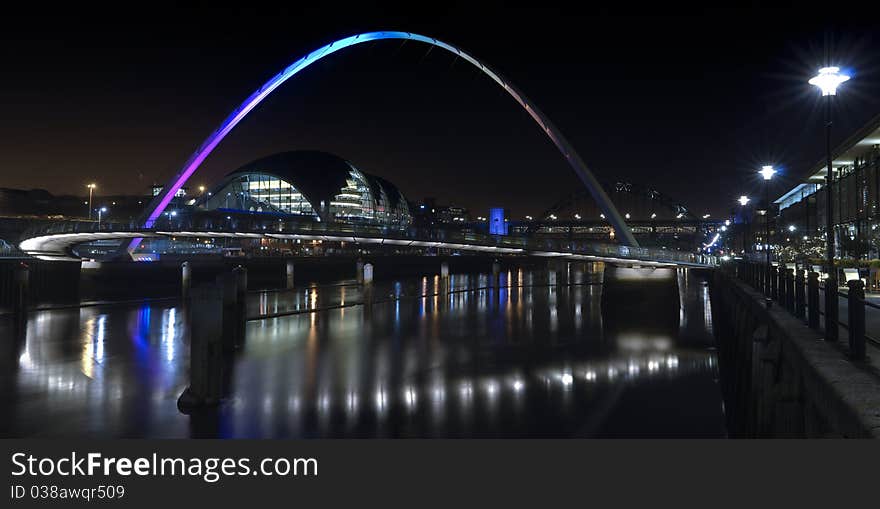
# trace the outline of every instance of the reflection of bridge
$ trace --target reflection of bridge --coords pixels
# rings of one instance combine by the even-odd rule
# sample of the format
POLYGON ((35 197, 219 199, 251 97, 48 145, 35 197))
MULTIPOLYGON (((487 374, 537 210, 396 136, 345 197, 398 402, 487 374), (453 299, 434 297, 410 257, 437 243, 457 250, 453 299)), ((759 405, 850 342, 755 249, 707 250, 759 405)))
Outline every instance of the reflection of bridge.
POLYGON ((417 248, 430 248, 503 255, 520 255, 564 258, 627 264, 634 263, 657 266, 674 265, 706 265, 715 263, 714 257, 666 249, 647 248, 562 239, 541 239, 513 236, 497 236, 441 230, 423 233, 415 229, 399 230, 373 226, 335 225, 315 225, 277 221, 253 222, 246 228, 212 228, 178 225, 174 228, 141 228, 128 224, 97 223, 82 221, 71 221, 48 225, 26 233, 20 245, 21 250, 33 256, 47 260, 76 260, 75 246, 97 241, 119 241, 138 238, 201 238, 264 239, 287 240, 316 240, 371 245, 399 246, 417 248))

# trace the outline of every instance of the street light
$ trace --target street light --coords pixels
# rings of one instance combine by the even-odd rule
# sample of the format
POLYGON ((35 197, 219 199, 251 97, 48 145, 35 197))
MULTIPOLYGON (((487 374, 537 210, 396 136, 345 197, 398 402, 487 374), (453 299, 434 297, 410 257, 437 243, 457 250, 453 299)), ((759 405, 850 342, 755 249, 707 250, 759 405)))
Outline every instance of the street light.
POLYGON ((105 207, 100 207, 102 208, 98 209, 98 228, 100 229, 101 222, 102 218, 102 214, 107 212, 107 208, 105 207))
MULTIPOLYGON (((751 246, 752 243, 750 238, 751 236, 750 227, 748 221, 747 222, 745 212, 744 210, 742 215, 743 221, 746 225, 746 231, 743 240, 743 250, 745 251, 747 247, 751 246)), ((743 208, 749 203, 750 199, 745 195, 741 195, 737 201, 743 208)))
POLYGON ((839 67, 831 66, 819 69, 818 74, 809 80, 808 83, 820 89, 826 102, 825 115, 826 137, 826 268, 827 272, 825 302, 826 315, 825 324, 825 339, 829 341, 836 341, 838 337, 838 329, 837 320, 838 316, 837 295, 837 275, 834 266, 834 247, 832 192, 833 175, 831 149, 832 105, 832 101, 839 86, 850 79, 848 75, 840 73, 839 67))
POLYGON ((769 221, 770 211, 770 200, 769 183, 773 176, 776 172, 771 165, 764 165, 758 173, 762 176, 765 183, 765 193, 766 207, 764 216, 765 228, 765 242, 764 246, 766 253, 767 277, 768 283, 767 288, 770 289, 771 268, 770 235, 769 221))
POLYGON ((96 187, 96 183, 91 183, 86 186, 89 190, 88 210, 89 214, 89 220, 91 220, 92 214, 92 201, 93 191, 96 187))

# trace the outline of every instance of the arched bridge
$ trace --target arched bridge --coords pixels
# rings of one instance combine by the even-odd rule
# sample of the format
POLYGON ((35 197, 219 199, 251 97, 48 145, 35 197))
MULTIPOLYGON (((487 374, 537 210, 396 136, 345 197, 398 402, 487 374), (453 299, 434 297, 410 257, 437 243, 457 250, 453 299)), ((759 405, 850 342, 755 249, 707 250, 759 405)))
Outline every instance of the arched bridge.
MULTIPOLYGON (((237 124, 264 99, 283 83, 312 64, 340 50, 371 41, 391 39, 422 42, 445 50, 470 63, 503 88, 531 117, 555 145, 578 176, 583 182, 617 233, 619 242, 625 246, 638 247, 638 243, 619 212, 584 161, 561 133, 539 109, 520 91, 498 73, 471 55, 448 43, 427 36, 406 32, 381 31, 358 34, 332 42, 304 56, 273 77, 241 103, 224 121, 217 130, 210 134, 174 177, 164 186, 163 190, 149 205, 140 226, 150 229, 160 217, 178 191, 214 149, 237 124)), ((136 238, 128 248, 133 250, 139 242, 136 238)))
POLYGON ((448 230, 421 231, 415 228, 399 230, 376 226, 311 224, 278 221, 255 222, 232 229, 225 227, 210 228, 192 225, 166 225, 162 228, 142 228, 132 224, 97 223, 88 221, 68 221, 48 225, 25 233, 19 247, 27 254, 44 260, 79 260, 73 248, 79 245, 102 240, 124 241, 137 238, 219 238, 297 240, 317 240, 372 245, 381 245, 447 249, 468 252, 483 252, 489 254, 553 257, 624 264, 635 264, 651 266, 707 266, 716 264, 716 257, 673 250, 555 239, 539 239, 523 236, 497 236, 448 230))

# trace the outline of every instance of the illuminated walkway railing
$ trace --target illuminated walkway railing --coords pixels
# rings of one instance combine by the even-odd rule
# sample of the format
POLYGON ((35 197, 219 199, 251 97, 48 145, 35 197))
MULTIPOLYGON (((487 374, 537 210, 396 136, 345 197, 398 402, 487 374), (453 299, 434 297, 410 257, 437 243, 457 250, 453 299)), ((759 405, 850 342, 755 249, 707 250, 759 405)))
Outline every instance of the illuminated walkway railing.
POLYGON ((136 222, 124 223, 81 221, 65 221, 34 228, 24 233, 21 249, 31 254, 41 251, 40 246, 54 242, 70 246, 101 240, 125 239, 141 235, 145 237, 216 238, 309 238, 370 244, 386 244, 427 248, 434 247, 452 249, 485 251, 496 250, 500 253, 520 253, 541 256, 566 256, 577 255, 649 261, 715 265, 715 257, 667 249, 625 246, 567 239, 549 239, 515 236, 500 236, 441 229, 399 228, 365 225, 313 223, 309 222, 274 220, 260 220, 225 222, 170 220, 151 228, 141 228, 136 222))

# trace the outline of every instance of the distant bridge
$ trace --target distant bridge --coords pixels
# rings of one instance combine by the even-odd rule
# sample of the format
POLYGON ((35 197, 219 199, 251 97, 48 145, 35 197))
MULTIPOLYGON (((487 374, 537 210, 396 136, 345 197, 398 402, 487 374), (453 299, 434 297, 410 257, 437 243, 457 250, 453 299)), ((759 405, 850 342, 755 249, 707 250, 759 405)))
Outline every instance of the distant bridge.
POLYGON ((345 242, 374 246, 379 245, 444 249, 491 254, 554 257, 588 261, 601 261, 619 264, 636 264, 650 266, 710 266, 717 262, 717 257, 667 249, 649 248, 560 239, 539 239, 521 236, 498 236, 442 230, 422 233, 416 229, 399 230, 374 226, 310 224, 276 222, 252 223, 243 228, 170 227, 141 228, 136 225, 107 223, 99 225, 89 221, 68 221, 44 226, 25 233, 18 247, 26 253, 43 260, 79 260, 73 249, 79 245, 102 240, 121 241, 138 238, 215 238, 297 240, 318 240, 330 242, 345 242))

